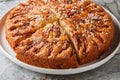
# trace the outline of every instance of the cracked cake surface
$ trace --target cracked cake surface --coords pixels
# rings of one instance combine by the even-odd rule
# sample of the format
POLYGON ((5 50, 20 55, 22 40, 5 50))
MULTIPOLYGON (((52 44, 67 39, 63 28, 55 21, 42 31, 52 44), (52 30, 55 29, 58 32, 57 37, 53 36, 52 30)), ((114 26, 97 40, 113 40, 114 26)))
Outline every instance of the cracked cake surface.
POLYGON ((100 58, 100 57, 109 47, 113 39, 114 35, 114 28, 111 17, 105 11, 102 7, 95 3, 90 0, 28 0, 24 3, 20 3, 19 5, 12 9, 12 10, 9 14, 6 20, 6 38, 11 47, 13 48, 16 53, 16 58, 24 62, 32 65, 41 67, 58 69, 75 68, 79 66, 80 65, 85 64, 100 58))

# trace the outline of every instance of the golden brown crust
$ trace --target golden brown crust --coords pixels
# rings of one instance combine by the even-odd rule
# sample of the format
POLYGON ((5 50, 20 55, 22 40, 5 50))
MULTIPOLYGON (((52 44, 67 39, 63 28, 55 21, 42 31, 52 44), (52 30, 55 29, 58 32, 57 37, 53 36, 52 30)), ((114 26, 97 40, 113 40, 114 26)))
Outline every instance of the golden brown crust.
POLYGON ((11 44, 13 48, 16 47, 21 40, 25 39, 30 36, 38 29, 41 27, 45 26, 48 22, 52 22, 56 20, 57 18, 53 11, 49 10, 49 8, 44 6, 44 2, 43 4, 40 0, 39 3, 33 2, 28 2, 23 4, 23 3, 20 4, 12 10, 7 18, 6 25, 6 34, 10 37, 6 37, 10 40, 8 40, 11 44), (11 40, 13 41, 10 41, 11 40))
POLYGON ((16 51, 17 55, 16 57, 20 60, 29 64, 31 64, 37 66, 49 68, 74 68, 78 66, 78 61, 80 65, 81 64, 84 64, 90 62, 99 58, 109 47, 113 39, 114 35, 114 29, 111 17, 104 11, 104 9, 95 3, 89 0, 27 0, 26 4, 25 2, 20 4, 11 11, 7 18, 6 23, 6 37, 8 41, 12 48, 16 51))
POLYGON ((64 10, 65 8, 64 14, 60 21, 62 26, 63 23, 67 31, 69 35, 70 33, 71 39, 72 41, 78 54, 80 60, 80 64, 84 64, 92 61, 98 59, 103 52, 107 50, 111 43, 114 35, 114 30, 112 20, 108 14, 98 5, 97 5, 93 2, 83 2, 82 4, 78 5, 74 5, 70 4, 66 5, 65 6, 64 10), (80 10, 76 9, 79 7, 80 7, 80 10), (67 28, 68 25, 69 28, 67 28), (84 8, 83 6, 84 4, 84 8), (86 4, 86 8, 85 6, 86 4), (68 8, 69 6, 69 10, 68 8))
POLYGON ((72 47, 68 38, 64 31, 60 26, 57 21, 52 24, 51 23, 47 24, 44 28, 41 28, 34 33, 31 37, 24 40, 19 43, 19 46, 16 47, 15 50, 17 54, 17 56, 16 57, 21 60, 27 63, 29 63, 33 65, 49 68, 74 68, 78 66, 78 64, 76 56, 74 49, 72 49, 72 47))

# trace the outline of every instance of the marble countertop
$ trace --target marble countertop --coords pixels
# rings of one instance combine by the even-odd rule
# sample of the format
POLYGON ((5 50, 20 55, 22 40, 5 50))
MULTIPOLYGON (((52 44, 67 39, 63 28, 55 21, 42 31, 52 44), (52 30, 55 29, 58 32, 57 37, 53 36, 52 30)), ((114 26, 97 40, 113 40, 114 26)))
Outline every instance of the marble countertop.
MULTIPOLYGON (((72 75, 62 76, 52 75, 42 74, 31 71, 30 71, 19 66, 11 61, 5 56, 4 57, 4 53, 0 50, 0 80, 120 80, 120 54, 116 54, 112 59, 105 64, 93 70, 91 70, 87 72, 72 75)), ((117 18, 120 22, 120 0, 93 0, 97 3, 103 6, 113 13, 117 18)), ((0 20, 4 14, 11 9, 16 5, 21 2, 26 1, 24 0, 0 0, 0 20)), ((116 52, 119 53, 120 53, 120 51, 116 52)))

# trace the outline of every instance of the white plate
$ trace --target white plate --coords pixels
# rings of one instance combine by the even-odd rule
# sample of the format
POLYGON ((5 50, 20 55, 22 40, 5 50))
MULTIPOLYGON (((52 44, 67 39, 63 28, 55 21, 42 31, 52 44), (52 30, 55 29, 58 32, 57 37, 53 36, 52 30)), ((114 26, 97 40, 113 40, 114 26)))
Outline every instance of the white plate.
POLYGON ((7 13, 6 14, 1 20, 0 23, 0 48, 9 59, 14 62, 20 66, 30 70, 42 73, 49 74, 61 75, 65 75, 79 73, 87 71, 98 67, 105 63, 113 57, 116 53, 119 48, 120 44, 120 25, 118 21, 109 11, 105 9, 110 15, 112 17, 115 27, 115 36, 112 44, 109 50, 105 52, 106 53, 102 56, 101 57, 101 58, 97 60, 87 64, 81 65, 77 68, 71 69, 48 69, 34 66, 30 65, 20 61, 21 60, 16 59, 15 54, 15 53, 9 45, 7 41, 6 42, 5 33, 5 28, 4 24, 6 17, 7 16, 9 12, 7 13))

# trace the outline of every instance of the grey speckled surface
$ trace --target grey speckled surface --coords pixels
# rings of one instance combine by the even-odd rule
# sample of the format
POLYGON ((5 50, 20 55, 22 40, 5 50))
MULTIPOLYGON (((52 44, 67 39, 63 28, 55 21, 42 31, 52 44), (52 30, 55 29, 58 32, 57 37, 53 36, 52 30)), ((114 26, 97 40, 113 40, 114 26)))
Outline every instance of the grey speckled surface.
MULTIPOLYGON (((112 59, 105 64, 93 70, 86 72, 72 75, 62 76, 49 75, 43 74, 38 73, 27 70, 15 64, 8 59, 2 54, 4 54, 0 49, 0 80, 120 80, 120 54, 115 55, 112 59)), ((120 0, 93 0, 96 2, 99 4, 100 4, 105 7, 113 13, 118 19, 120 22, 120 0)), ((20 2, 22 2, 25 0, 0 0, 0 17, 1 19, 3 15, 12 8, 20 2)), ((119 54, 120 52, 120 51, 118 52, 119 54)))

